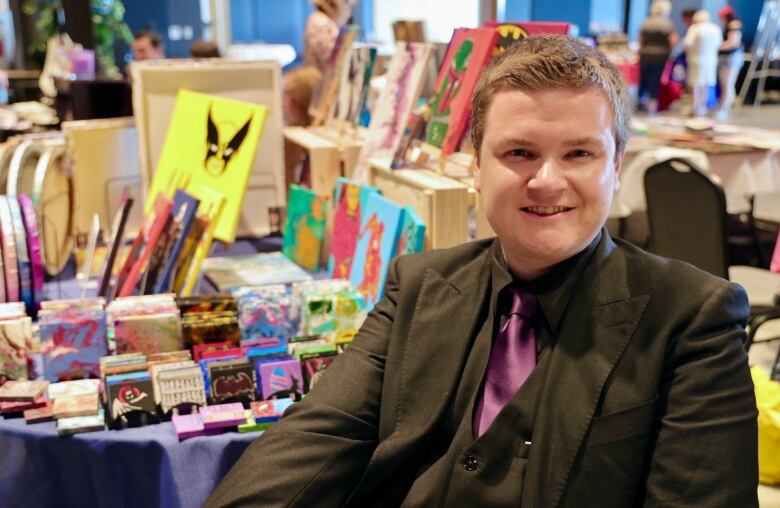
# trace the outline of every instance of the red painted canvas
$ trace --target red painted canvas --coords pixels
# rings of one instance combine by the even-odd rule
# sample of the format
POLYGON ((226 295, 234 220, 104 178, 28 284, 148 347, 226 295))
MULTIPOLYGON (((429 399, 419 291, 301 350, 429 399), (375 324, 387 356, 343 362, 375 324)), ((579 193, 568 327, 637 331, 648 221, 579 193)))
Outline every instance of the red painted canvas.
POLYGON ((437 77, 431 108, 431 115, 426 134, 426 142, 441 149, 442 157, 454 152, 467 126, 470 117, 472 93, 484 68, 490 60, 497 36, 497 31, 492 28, 456 29, 437 77))

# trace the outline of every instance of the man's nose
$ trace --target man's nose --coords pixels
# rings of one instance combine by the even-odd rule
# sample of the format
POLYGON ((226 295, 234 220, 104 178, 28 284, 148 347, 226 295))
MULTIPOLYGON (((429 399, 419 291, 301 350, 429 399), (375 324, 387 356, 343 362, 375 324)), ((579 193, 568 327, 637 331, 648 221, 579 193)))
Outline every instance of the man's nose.
POLYGON ((553 192, 561 190, 565 187, 565 180, 560 167, 554 161, 546 160, 539 168, 528 183, 528 189, 533 191, 548 192, 553 192))

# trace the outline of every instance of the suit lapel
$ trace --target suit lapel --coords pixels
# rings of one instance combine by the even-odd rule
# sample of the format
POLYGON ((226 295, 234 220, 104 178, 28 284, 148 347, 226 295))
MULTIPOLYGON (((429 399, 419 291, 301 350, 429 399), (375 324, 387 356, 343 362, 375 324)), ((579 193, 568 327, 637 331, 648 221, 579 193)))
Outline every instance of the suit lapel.
POLYGON ((490 282, 490 249, 486 248, 484 252, 448 278, 431 269, 426 270, 419 294, 400 365, 398 391, 395 396, 383 404, 395 404, 396 418, 392 432, 376 449, 359 490, 368 493, 386 476, 398 473, 397 466, 414 464, 421 451, 434 436, 434 429, 454 395, 467 356, 482 319, 481 314, 486 313, 490 282))
POLYGON ((628 290, 624 259, 606 233, 572 298, 554 347, 543 394, 539 403, 533 431, 533 445, 525 478, 522 507, 553 507, 558 505, 575 459, 592 419, 605 382, 630 340, 649 300, 647 295, 631 296, 628 290))

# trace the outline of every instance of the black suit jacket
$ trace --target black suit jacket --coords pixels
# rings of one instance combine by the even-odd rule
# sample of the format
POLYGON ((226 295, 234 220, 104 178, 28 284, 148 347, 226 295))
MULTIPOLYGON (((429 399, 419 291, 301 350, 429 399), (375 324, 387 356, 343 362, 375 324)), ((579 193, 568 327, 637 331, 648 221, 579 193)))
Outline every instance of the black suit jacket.
MULTIPOLYGON (((625 242, 614 243, 605 232, 561 323, 535 423, 522 500, 523 507, 587 506, 742 507, 757 506, 757 411, 743 343, 748 304, 744 289, 682 263, 653 256, 625 242)), ((487 307, 490 281, 490 240, 398 259, 390 266, 384 299, 373 309, 351 347, 327 370, 309 396, 289 409, 284 418, 253 443, 210 498, 206 506, 394 506, 400 504, 425 458, 442 417, 455 392, 462 368, 487 307)), ((492 506, 487 494, 483 505, 492 506)))

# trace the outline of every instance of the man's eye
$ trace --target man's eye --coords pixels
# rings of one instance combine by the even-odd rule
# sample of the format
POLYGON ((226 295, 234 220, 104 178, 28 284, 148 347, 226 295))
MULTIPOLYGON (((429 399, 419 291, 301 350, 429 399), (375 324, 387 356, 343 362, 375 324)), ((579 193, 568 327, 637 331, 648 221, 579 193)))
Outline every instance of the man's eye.
POLYGON ((507 152, 507 156, 512 157, 532 158, 533 154, 527 150, 525 149, 514 149, 507 152))
POLYGON ((568 153, 569 157, 579 158, 580 157, 586 157, 591 155, 592 154, 588 151, 584 150, 574 150, 568 153))

